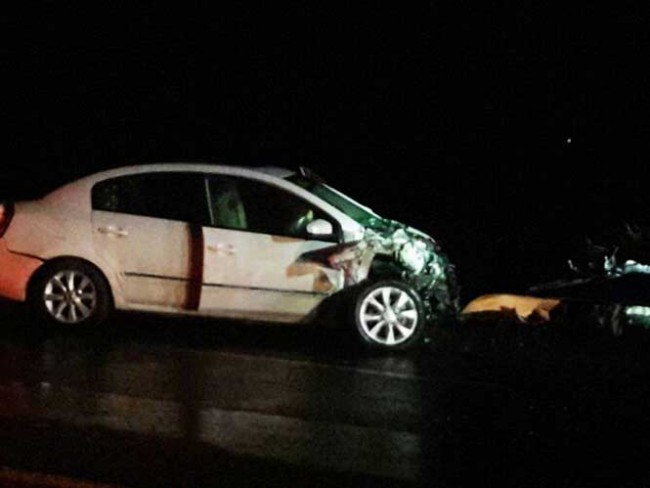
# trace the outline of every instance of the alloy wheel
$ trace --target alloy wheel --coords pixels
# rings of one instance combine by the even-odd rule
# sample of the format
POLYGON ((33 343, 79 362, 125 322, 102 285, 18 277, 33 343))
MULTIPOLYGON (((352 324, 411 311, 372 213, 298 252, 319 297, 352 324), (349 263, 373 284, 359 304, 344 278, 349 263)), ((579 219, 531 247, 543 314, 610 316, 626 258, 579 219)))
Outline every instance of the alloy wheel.
POLYGON ((363 299, 359 312, 359 323, 363 331, 372 341, 385 346, 396 346, 408 340, 415 332, 418 326, 419 314, 417 306, 413 298, 405 290, 392 286, 383 286, 373 290, 363 299))
POLYGON ((77 324, 92 316, 97 306, 97 290, 92 280, 82 272, 73 270, 65 270, 57 273, 46 282, 43 297, 46 309, 57 322, 68 324, 77 324))

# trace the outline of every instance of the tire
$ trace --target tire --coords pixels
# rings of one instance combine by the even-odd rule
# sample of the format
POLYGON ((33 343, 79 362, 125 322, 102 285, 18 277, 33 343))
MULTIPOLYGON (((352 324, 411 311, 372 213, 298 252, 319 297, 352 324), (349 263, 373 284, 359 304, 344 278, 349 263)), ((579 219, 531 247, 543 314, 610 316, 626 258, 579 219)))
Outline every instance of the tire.
POLYGON ((372 347, 387 349, 403 349, 417 343, 421 338, 424 330, 425 322, 424 309, 420 298, 416 291, 404 282, 393 280, 381 280, 361 289, 356 296, 353 319, 360 339, 364 343, 372 347))
POLYGON ((97 325, 106 319, 112 309, 112 297, 109 285, 102 273, 93 266, 83 261, 75 259, 61 259, 44 265, 38 272, 30 286, 28 299, 30 308, 36 318, 50 325, 72 327, 97 325))

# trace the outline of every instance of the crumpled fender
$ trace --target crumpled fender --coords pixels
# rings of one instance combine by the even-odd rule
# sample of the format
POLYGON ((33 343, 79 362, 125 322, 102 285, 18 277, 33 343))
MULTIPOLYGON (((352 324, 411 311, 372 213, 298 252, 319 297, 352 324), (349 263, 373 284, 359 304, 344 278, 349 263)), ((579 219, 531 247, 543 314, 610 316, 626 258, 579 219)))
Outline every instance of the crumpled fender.
POLYGON ((343 271, 345 287, 359 284, 370 276, 375 259, 379 256, 384 256, 397 265, 402 280, 410 284, 421 295, 428 318, 448 312, 457 313, 458 303, 455 269, 434 239, 421 232, 394 221, 378 219, 374 224, 366 229, 363 239, 352 243, 340 244, 307 253, 301 256, 300 260, 317 262, 324 266, 343 271))

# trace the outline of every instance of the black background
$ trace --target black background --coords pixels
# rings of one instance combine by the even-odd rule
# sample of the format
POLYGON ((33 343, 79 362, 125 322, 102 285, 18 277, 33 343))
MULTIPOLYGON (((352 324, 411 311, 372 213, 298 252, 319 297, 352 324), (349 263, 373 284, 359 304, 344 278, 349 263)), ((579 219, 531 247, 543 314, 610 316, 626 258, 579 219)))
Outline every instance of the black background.
POLYGON ((646 2, 573 2, 553 8, 530 0, 507 2, 470 2, 458 0, 404 4, 308 2, 233 3, 215 2, 201 10, 157 4, 147 7, 66 7, 55 1, 5 10, 2 16, 2 58, 4 86, 0 104, 5 129, 0 162, 0 196, 29 199, 63 182, 100 169, 141 162, 196 161, 246 165, 310 166, 335 186, 385 216, 409 223, 437 237, 458 265, 467 299, 480 292, 514 289, 552 276, 583 235, 612 228, 625 220, 644 220, 648 203, 649 95, 650 8, 646 2))

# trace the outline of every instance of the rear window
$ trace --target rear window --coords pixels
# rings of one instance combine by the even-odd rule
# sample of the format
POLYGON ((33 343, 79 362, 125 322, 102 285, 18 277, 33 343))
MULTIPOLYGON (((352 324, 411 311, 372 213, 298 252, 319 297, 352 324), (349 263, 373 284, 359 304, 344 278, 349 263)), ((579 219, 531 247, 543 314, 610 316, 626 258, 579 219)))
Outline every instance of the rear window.
POLYGON ((92 205, 95 210, 151 217, 193 223, 205 224, 210 222, 208 210, 204 175, 191 173, 155 173, 124 176, 97 183, 92 189, 92 205))

